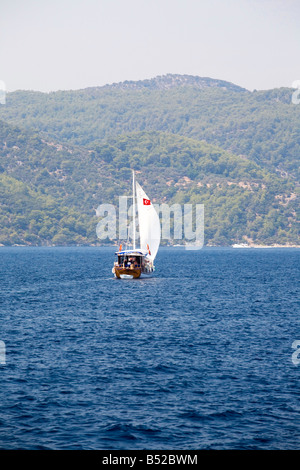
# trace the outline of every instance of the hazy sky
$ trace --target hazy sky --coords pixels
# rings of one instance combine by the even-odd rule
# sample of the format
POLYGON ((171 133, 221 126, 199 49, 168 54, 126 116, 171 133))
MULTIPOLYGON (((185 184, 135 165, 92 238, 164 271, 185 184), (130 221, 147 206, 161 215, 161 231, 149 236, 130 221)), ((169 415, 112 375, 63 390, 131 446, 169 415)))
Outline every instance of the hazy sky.
POLYGON ((7 90, 26 89, 45 91, 64 89, 77 89, 128 80, 139 80, 169 73, 188 74, 227 80, 251 90, 286 86, 290 87, 294 81, 300 79, 300 0, 0 0, 0 79, 5 82, 7 90))

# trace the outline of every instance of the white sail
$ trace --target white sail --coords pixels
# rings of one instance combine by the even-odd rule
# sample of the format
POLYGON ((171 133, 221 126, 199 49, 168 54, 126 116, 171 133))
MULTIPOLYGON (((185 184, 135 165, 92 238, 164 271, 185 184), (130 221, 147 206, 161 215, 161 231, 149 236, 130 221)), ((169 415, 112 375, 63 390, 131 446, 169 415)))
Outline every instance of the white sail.
POLYGON ((159 247, 161 234, 159 217, 149 198, 139 184, 136 181, 136 191, 138 214, 139 227, 140 239, 140 248, 142 249, 149 250, 152 262, 155 258, 159 247))

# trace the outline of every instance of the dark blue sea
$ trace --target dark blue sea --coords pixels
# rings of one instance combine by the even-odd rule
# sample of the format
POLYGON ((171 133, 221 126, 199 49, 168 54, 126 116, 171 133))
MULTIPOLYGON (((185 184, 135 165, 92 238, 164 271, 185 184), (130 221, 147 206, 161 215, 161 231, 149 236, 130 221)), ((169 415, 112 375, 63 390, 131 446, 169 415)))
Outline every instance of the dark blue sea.
POLYGON ((114 280, 111 270, 114 259, 114 248, 79 247, 67 248, 50 248, 0 247, 0 284, 0 339, 2 346, 2 360, 0 364, 0 449, 110 449, 115 450, 188 449, 300 449, 300 366, 292 360, 294 340, 300 340, 299 317, 299 249, 259 249, 207 248, 197 251, 188 251, 183 248, 161 248, 156 259, 156 272, 152 278, 133 280, 114 280))

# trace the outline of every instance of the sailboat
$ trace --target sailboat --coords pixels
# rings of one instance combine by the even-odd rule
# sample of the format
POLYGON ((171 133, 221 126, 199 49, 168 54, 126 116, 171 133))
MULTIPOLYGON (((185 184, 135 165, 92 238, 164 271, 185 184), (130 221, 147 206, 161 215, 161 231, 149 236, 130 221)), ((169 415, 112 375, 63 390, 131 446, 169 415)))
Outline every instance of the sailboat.
POLYGON ((150 199, 139 184, 135 179, 135 174, 133 170, 132 184, 133 212, 133 220, 132 249, 122 250, 122 244, 119 249, 115 254, 117 258, 112 269, 114 276, 121 279, 135 279, 153 273, 155 269, 154 260, 157 254, 159 247, 161 234, 159 217, 150 199), (137 206, 140 240, 139 247, 136 247, 136 206, 137 206))

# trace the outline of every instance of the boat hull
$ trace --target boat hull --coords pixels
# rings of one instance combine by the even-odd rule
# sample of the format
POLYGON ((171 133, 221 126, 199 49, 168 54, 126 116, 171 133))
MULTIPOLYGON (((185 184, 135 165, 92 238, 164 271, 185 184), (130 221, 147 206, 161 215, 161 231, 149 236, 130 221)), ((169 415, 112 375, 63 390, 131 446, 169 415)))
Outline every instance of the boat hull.
POLYGON ((117 278, 122 279, 136 279, 140 277, 141 275, 141 268, 130 268, 114 267, 113 270, 113 272, 117 278))

